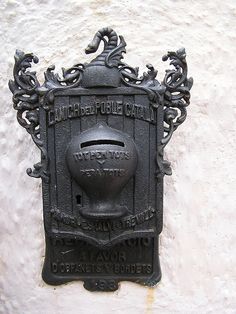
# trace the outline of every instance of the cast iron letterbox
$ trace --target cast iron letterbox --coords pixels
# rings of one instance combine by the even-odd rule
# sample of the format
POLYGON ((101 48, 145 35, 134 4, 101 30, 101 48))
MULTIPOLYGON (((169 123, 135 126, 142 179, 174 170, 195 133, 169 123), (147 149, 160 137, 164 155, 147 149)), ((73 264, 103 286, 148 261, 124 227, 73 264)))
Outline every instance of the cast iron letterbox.
POLYGON ((78 279, 83 280, 85 288, 92 291, 112 291, 118 289, 118 281, 127 280, 137 282, 149 286, 155 285, 161 278, 158 253, 158 236, 162 229, 163 203, 163 176, 171 173, 170 163, 163 159, 163 152, 173 133, 186 117, 186 107, 189 103, 192 79, 187 77, 187 68, 185 50, 181 49, 176 52, 169 52, 163 58, 164 62, 170 58, 173 68, 167 71, 161 84, 156 78, 157 72, 151 64, 147 64, 148 72, 139 77, 138 69, 125 64, 122 60, 126 45, 124 38, 110 28, 103 28, 97 32, 85 52, 90 53, 96 52, 102 40, 104 44, 104 51, 88 64, 77 64, 70 69, 62 69, 63 75, 62 79, 53 72, 54 66, 49 67, 46 72, 44 85, 40 85, 34 72, 29 71, 32 62, 38 63, 37 56, 17 50, 15 56, 14 79, 8 83, 13 95, 14 107, 17 111, 17 118, 20 125, 26 129, 41 152, 41 162, 35 164, 33 169, 26 169, 30 176, 42 179, 44 220, 46 244, 46 252, 43 270, 43 280, 49 284, 56 285, 78 279))

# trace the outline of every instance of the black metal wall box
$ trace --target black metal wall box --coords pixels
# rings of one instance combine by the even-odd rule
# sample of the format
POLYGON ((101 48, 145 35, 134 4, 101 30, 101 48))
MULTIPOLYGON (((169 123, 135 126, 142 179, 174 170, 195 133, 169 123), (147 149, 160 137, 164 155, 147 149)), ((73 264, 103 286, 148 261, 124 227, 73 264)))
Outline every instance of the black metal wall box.
POLYGON ((168 52, 162 59, 171 61, 172 69, 167 71, 161 83, 156 78, 157 72, 151 64, 147 65, 148 72, 139 77, 138 68, 134 68, 121 61, 126 50, 126 44, 124 38, 108 27, 99 30, 85 51, 87 54, 96 52, 102 40, 105 50, 88 64, 77 64, 68 69, 62 69, 62 78, 54 73, 54 66, 50 66, 45 73, 45 82, 41 86, 34 72, 30 71, 31 63, 38 63, 38 58, 33 54, 26 54, 18 49, 15 55, 14 80, 10 80, 9 86, 13 96, 13 102, 19 124, 26 129, 41 152, 41 161, 27 170, 28 175, 42 180, 44 220, 46 244, 46 252, 42 276, 46 283, 56 285, 78 279, 84 281, 84 287, 91 291, 113 291, 117 289, 119 281, 127 280, 150 286, 155 285, 161 278, 158 251, 158 237, 162 230, 163 202, 163 176, 171 174, 170 163, 163 159, 163 152, 173 133, 186 118, 186 108, 189 104, 192 78, 187 78, 187 69, 185 49, 180 49, 176 52, 168 52))

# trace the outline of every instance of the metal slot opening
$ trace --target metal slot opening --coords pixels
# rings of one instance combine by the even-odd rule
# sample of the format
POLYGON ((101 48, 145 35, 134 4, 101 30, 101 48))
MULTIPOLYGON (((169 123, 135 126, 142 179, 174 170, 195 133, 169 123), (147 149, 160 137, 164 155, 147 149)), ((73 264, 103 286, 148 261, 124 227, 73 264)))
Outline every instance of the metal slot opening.
POLYGON ((113 140, 91 140, 93 141, 89 141, 82 143, 81 144, 81 148, 88 147, 88 146, 101 145, 115 145, 119 146, 124 147, 124 143, 119 141, 113 140))
POLYGON ((76 195, 76 201, 78 205, 81 205, 81 195, 76 195))

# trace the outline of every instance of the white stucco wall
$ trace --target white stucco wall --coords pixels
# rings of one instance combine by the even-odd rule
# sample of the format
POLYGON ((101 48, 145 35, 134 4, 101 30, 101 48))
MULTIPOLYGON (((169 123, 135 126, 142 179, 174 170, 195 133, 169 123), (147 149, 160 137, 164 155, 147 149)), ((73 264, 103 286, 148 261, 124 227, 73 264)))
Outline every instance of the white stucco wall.
POLYGON ((236 0, 184 0, 180 1, 162 0, 131 1, 99 0, 94 1, 82 0, 2 0, 0 8, 0 34, 1 38, 0 53, 0 153, 0 314, 23 314, 132 313, 159 314, 172 313, 186 314, 193 313, 236 313, 236 222, 235 197, 236 183, 235 175, 236 133, 235 129, 236 107, 235 69, 236 65, 236 0), (158 79, 162 79, 167 65, 160 60, 167 50, 175 50, 182 46, 186 48, 190 74, 194 77, 192 100, 187 121, 176 132, 166 151, 167 158, 172 161, 173 175, 165 178, 164 227, 160 242, 160 256, 163 276, 160 284, 153 289, 126 282, 121 283, 120 289, 114 293, 90 293, 84 289, 80 281, 57 287, 47 286, 40 278, 44 255, 44 235, 42 219, 41 180, 32 179, 25 174, 25 169, 39 160, 39 153, 32 143, 30 136, 17 124, 7 83, 12 76, 13 59, 15 48, 34 53, 40 58, 40 63, 35 67, 42 82, 44 70, 51 64, 56 64, 59 72, 61 66, 69 67, 76 63, 88 61, 92 57, 84 55, 84 49, 96 31, 103 26, 110 26, 125 37, 127 44, 126 62, 143 70, 146 63, 151 63, 159 69, 158 79))

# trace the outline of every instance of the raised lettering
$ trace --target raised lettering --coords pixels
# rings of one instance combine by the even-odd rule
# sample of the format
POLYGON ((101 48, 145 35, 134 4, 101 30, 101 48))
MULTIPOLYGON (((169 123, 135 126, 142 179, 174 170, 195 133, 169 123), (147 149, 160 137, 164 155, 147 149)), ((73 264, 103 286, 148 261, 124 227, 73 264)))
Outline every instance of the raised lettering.
POLYGON ((124 103, 121 101, 116 101, 108 100, 110 101, 95 102, 88 105, 78 103, 72 104, 74 105, 63 106, 54 110, 50 110, 48 116, 48 125, 50 126, 56 123, 67 120, 67 119, 71 119, 84 116, 92 115, 96 115, 99 113, 103 115, 123 115, 130 118, 138 119, 146 121, 150 123, 155 123, 155 114, 153 108, 144 106, 139 104, 131 103, 124 103))

